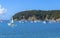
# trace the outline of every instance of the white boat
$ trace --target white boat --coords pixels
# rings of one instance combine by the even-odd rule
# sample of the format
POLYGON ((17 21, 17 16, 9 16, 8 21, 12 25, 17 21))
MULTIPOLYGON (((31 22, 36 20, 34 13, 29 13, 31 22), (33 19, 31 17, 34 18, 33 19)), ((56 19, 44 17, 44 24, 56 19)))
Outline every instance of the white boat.
POLYGON ((24 23, 28 21, 24 20, 26 21, 21 20, 20 19, 19 23, 24 23))
POLYGON ((13 17, 10 23, 7 24, 12 27, 14 24, 13 17))
POLYGON ((22 23, 22 21, 19 21, 19 23, 22 23))
POLYGON ((54 23, 58 21, 55 20, 49 20, 49 23, 54 23))
POLYGON ((43 21, 44 24, 46 24, 46 21, 43 21))
POLYGON ((37 20, 37 22, 42 22, 39 20, 37 20))
POLYGON ((30 21, 30 23, 34 23, 34 21, 30 21))
POLYGON ((39 21, 36 20, 35 22, 35 20, 32 22, 37 23, 39 21))

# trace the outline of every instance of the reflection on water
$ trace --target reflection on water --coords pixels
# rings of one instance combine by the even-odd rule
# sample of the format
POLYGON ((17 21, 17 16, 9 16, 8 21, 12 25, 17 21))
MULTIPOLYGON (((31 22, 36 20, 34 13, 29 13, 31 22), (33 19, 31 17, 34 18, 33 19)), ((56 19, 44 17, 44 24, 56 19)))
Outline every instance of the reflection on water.
POLYGON ((12 27, 8 26, 9 21, 2 21, 4 22, 0 23, 0 38, 60 38, 60 23, 56 23, 50 24, 48 23, 46 24, 41 23, 43 22, 33 23, 28 22, 20 23, 16 21, 14 22, 14 26, 12 27))

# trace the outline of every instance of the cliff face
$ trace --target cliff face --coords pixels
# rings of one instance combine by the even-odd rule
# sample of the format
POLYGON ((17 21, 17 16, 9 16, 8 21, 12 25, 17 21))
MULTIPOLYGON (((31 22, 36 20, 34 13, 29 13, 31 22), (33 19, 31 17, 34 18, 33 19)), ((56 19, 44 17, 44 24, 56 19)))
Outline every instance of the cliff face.
POLYGON ((50 19, 53 20, 51 19, 55 20, 60 19, 60 10, 50 10, 46 11, 40 10, 27 10, 29 11, 24 11, 16 13, 13 17, 14 20, 46 20, 50 19))

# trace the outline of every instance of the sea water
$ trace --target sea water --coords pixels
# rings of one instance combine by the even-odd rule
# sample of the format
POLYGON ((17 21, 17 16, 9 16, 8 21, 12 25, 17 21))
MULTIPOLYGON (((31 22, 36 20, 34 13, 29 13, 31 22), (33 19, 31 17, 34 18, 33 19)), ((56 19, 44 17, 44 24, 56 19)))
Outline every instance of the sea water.
POLYGON ((60 22, 49 24, 50 23, 44 24, 41 22, 36 23, 32 23, 28 22, 20 23, 17 21, 15 21, 13 27, 11 27, 7 24, 11 21, 4 20, 6 21, 0 22, 0 38, 60 38, 60 22))

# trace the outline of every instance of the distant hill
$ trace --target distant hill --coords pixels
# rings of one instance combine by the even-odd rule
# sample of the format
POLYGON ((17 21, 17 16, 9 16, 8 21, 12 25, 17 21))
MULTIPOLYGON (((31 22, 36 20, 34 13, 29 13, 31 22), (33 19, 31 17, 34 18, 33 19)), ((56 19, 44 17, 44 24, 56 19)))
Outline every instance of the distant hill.
POLYGON ((41 10, 26 10, 28 11, 23 11, 19 12, 14 15, 13 14, 13 19, 16 20, 43 20, 52 19, 50 20, 54 19, 53 20, 59 19, 60 21, 59 17, 60 19, 60 10, 47 10, 49 11, 41 10))

